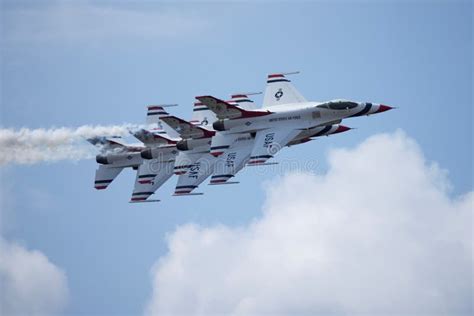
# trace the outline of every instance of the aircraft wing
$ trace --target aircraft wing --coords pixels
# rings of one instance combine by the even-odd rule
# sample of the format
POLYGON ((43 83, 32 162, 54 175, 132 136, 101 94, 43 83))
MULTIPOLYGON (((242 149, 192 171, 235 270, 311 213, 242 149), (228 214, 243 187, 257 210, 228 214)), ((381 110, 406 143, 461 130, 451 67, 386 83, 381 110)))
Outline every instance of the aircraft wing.
POLYGON ((157 200, 147 200, 150 196, 172 176, 173 172, 173 161, 169 162, 159 162, 155 159, 150 160, 145 160, 138 168, 134 188, 130 202, 144 202, 159 201, 157 200))
POLYGON ((174 174, 179 175, 184 175, 190 167, 194 165, 199 158, 203 157, 206 153, 207 152, 201 151, 197 148, 192 150, 186 151, 180 151, 176 158, 174 166, 174 174))
POLYGON ((234 177, 239 171, 245 167, 245 165, 249 159, 251 153, 254 146, 254 139, 249 136, 248 138, 235 142, 233 146, 225 151, 223 154, 219 156, 217 161, 215 164, 212 177, 211 176, 210 184, 225 184, 230 182, 226 182, 234 177))
POLYGON ((291 128, 269 128, 271 129, 262 130, 257 132, 255 138, 254 146, 251 153, 249 158, 248 165, 256 165, 265 163, 269 159, 273 157, 279 150, 285 146, 302 131, 297 129, 291 128))
POLYGON ((212 96, 199 96, 195 98, 197 99, 215 113, 218 119, 232 119, 239 118, 254 117, 266 115, 273 113, 269 111, 253 110, 246 110, 235 105, 212 96))
POLYGON ((202 183, 207 178, 211 175, 213 171, 214 163, 216 162, 217 158, 208 153, 206 153, 201 157, 187 169, 185 174, 180 175, 175 189, 175 195, 188 195, 202 183))
POLYGON ((110 184, 118 175, 123 169, 123 167, 112 167, 105 165, 99 165, 98 169, 96 170, 95 177, 95 189, 100 190, 106 189, 110 184))
POLYGON ((160 119, 176 131, 183 138, 194 138, 194 139, 206 137, 211 137, 216 133, 213 131, 211 131, 174 116, 165 116, 160 119))

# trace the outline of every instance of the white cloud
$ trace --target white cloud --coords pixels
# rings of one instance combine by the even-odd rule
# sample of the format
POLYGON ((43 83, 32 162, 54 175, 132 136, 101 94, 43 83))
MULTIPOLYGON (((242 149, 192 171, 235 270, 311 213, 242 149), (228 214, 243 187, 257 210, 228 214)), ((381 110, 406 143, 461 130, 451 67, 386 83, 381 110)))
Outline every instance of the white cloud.
POLYGON ((191 10, 180 10, 164 4, 157 5, 124 3, 120 5, 111 6, 104 4, 99 4, 82 1, 80 2, 61 2, 44 5, 32 6, 27 8, 5 7, 2 13, 5 40, 12 41, 49 41, 53 40, 94 41, 134 39, 143 39, 147 40, 182 37, 191 34, 198 34, 208 28, 208 20, 191 10))
POLYGON ((359 314, 373 315, 400 314, 434 314, 451 315, 472 313, 472 216, 474 192, 455 198, 450 197, 446 173, 434 164, 428 164, 417 144, 400 131, 395 133, 373 136, 355 148, 334 150, 329 155, 329 169, 325 175, 291 174, 266 184, 267 196, 262 217, 244 227, 234 228, 225 226, 201 227, 191 224, 180 227, 168 238, 169 252, 156 263, 152 270, 153 292, 146 309, 147 314, 173 315, 241 314, 245 315, 278 314, 296 315, 359 314))
POLYGON ((68 298, 68 294, 67 281, 64 272, 48 260, 48 259, 42 252, 28 250, 21 246, 7 241, 0 237, 0 310, 2 315, 50 315, 59 313, 66 305, 68 298))

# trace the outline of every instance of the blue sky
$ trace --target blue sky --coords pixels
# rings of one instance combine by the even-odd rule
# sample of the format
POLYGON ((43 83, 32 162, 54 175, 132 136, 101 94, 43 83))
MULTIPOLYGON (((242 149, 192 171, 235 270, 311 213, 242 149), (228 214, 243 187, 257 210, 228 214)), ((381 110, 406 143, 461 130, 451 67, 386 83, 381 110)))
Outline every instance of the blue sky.
MULTIPOLYGON (((187 118, 195 95, 210 94, 224 97, 234 92, 263 90, 267 73, 298 70, 302 73, 291 78, 305 98, 316 100, 343 98, 389 104, 400 109, 375 116, 350 120, 346 124, 358 130, 281 151, 279 158, 311 163, 313 172, 322 173, 327 169, 325 155, 331 148, 353 147, 372 135, 401 129, 417 141, 429 161, 434 161, 449 172, 453 196, 472 191, 472 3, 467 1, 345 2, 307 2, 249 3, 191 2, 169 3, 147 2, 118 2, 2 1, 1 75, 1 128, 42 128, 96 124, 141 123, 144 119, 145 105, 156 103, 180 103, 179 107, 170 109, 174 114, 187 118)), ((261 216, 260 209, 265 197, 262 187, 289 170, 260 171, 253 169, 239 173, 240 186, 202 187, 204 197, 170 197, 176 181, 172 178, 157 194, 164 201, 158 204, 132 205, 127 203, 135 175, 124 171, 105 193, 93 190, 94 160, 78 161, 2 167, 2 235, 43 253, 66 272, 71 299, 63 314, 141 314, 151 292, 150 269, 155 261, 166 253, 166 238, 178 226, 189 222, 204 225, 220 223, 233 227, 243 225, 261 216)), ((394 168, 404 168, 401 160, 394 168)))

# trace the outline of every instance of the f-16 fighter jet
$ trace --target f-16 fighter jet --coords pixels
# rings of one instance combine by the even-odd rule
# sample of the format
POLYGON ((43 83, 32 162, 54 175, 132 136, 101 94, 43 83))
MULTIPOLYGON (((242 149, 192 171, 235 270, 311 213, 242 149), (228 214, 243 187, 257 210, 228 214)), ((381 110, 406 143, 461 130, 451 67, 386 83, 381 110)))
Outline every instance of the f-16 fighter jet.
POLYGON ((88 139, 89 142, 99 148, 100 152, 96 157, 96 160, 99 165, 95 175, 95 189, 100 190, 106 189, 124 168, 130 167, 137 169, 142 162, 140 154, 144 147, 139 145, 127 145, 119 142, 117 137, 107 138, 109 137, 96 137, 88 139))
MULTIPOLYGON (((179 175, 178 181, 174 195, 180 196, 185 195, 197 195, 203 193, 190 193, 195 189, 213 173, 210 185, 238 183, 239 182, 227 182, 233 176, 229 176, 230 172, 237 172, 245 166, 244 162, 238 165, 232 164, 238 153, 246 153, 246 162, 250 154, 253 144, 254 139, 250 133, 246 134, 242 134, 222 135, 226 138, 232 137, 232 144, 227 146, 226 155, 216 155, 216 151, 220 150, 220 146, 211 148, 210 144, 213 137, 222 137, 221 132, 216 133, 212 130, 204 126, 216 120, 214 113, 201 103, 197 102, 194 107, 193 121, 188 122, 173 116, 163 117, 162 120, 180 133, 183 140, 177 143, 177 147, 180 151, 175 164, 175 174, 179 175)), ((298 144, 310 140, 309 136, 319 136, 337 133, 349 130, 349 128, 342 126, 324 126, 314 130, 305 138, 296 139, 288 145, 298 144)), ((249 93, 247 94, 234 94, 228 103, 237 105, 241 108, 248 110, 254 109, 254 103, 247 97, 255 93, 249 93)))
POLYGON ((379 113, 392 109, 390 106, 367 102, 357 102, 346 100, 335 100, 323 102, 311 102, 306 100, 295 88, 284 73, 268 75, 262 108, 257 110, 249 110, 211 96, 201 96, 196 98, 215 113, 218 119, 213 125, 214 130, 219 132, 212 138, 211 147, 211 153, 215 156, 224 156, 220 170, 216 170, 211 179, 211 184, 225 183, 246 165, 265 165, 282 147, 306 142, 317 136, 332 134, 348 130, 349 128, 339 125, 343 119, 354 117, 379 113), (246 136, 249 140, 240 147, 233 146, 235 140, 246 136))
MULTIPOLYGON (((179 153, 174 162, 174 173, 179 176, 176 192, 185 194, 188 186, 192 184, 182 184, 184 175, 187 174, 190 169, 194 167, 199 159, 208 154, 211 140, 211 137, 216 133, 209 127, 216 119, 212 111, 195 107, 192 118, 189 122, 174 116, 166 115, 159 118, 163 121, 163 126, 166 126, 179 136, 179 140, 176 144, 179 153)), ((157 152, 153 149, 142 152, 142 157, 146 159, 157 158, 157 152)))
MULTIPOLYGON (((203 193, 190 193, 195 189, 207 178, 213 173, 215 161, 218 159, 210 153, 211 138, 215 135, 215 131, 209 126, 217 119, 214 113, 201 103, 198 102, 194 104, 193 117, 189 122, 173 116, 166 116, 161 118, 164 122, 177 131, 182 139, 176 146, 180 151, 175 163, 175 174, 179 175, 178 181, 175 190, 175 195, 194 195, 203 193)), ((242 108, 249 109, 253 109, 253 102, 245 94, 235 94, 228 103, 238 105, 242 108)))
POLYGON ((172 130, 161 126, 160 117, 168 114, 163 108, 163 106, 148 106, 146 124, 153 127, 149 129, 142 129, 133 133, 136 138, 140 140, 143 144, 132 145, 124 144, 113 138, 100 137, 87 140, 100 148, 101 153, 96 156, 96 160, 99 164, 95 178, 95 189, 106 189, 106 188, 124 168, 132 168, 137 171, 134 188, 130 202, 155 202, 159 200, 147 200, 172 175, 174 159, 177 154, 176 145, 177 139, 172 138, 177 134, 172 130), (143 159, 143 154, 150 150, 155 150, 159 152, 156 158, 151 160, 143 159))

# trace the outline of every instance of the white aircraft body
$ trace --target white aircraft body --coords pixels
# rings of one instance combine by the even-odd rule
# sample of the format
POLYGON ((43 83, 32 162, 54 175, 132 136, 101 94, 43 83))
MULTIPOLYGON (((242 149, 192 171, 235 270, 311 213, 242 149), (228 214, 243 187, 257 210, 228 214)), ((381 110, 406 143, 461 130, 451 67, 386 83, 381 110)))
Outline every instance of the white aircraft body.
MULTIPOLYGON (((177 143, 177 147, 180 151, 175 163, 175 174, 179 175, 174 195, 195 195, 203 193, 190 193, 210 176, 213 175, 210 182, 211 185, 238 183, 227 181, 243 168, 249 159, 255 136, 250 133, 244 133, 232 134, 219 132, 203 127, 203 125, 211 125, 207 122, 216 120, 215 114, 207 107, 198 101, 194 107, 194 113, 201 113, 201 118, 188 122, 173 116, 163 117, 163 121, 179 132, 183 140, 177 143), (227 145, 211 147, 211 142, 219 142, 221 137, 227 145), (225 151, 225 155, 221 155, 225 151)), ((349 128, 342 126, 334 125, 318 127, 308 132, 303 132, 302 136, 294 138, 288 145, 294 145, 309 141, 311 137, 334 134, 349 130, 349 128)), ((235 94, 228 103, 245 110, 251 110, 255 108, 254 103, 247 97, 255 93, 235 94)))
POLYGON ((211 154, 218 157, 223 156, 211 179, 211 184, 225 183, 246 165, 264 165, 283 147, 306 142, 314 137, 333 134, 345 131, 350 129, 338 124, 345 118, 374 114, 393 109, 386 105, 362 102, 356 102, 345 100, 336 100, 324 102, 308 102, 294 87, 284 74, 273 74, 268 76, 262 109, 248 110, 211 96, 201 96, 196 98, 215 113, 218 119, 213 125, 214 129, 219 132, 212 138, 211 147, 211 154), (243 140, 239 146, 234 145, 235 140, 243 140))
POLYGON ((200 101, 195 103, 191 120, 187 121, 168 114, 162 106, 149 106, 147 114, 148 128, 137 131, 132 134, 143 143, 136 145, 123 144, 115 138, 100 137, 88 140, 95 145, 100 146, 101 152, 95 159, 100 164, 96 172, 95 189, 106 189, 124 168, 132 168, 137 170, 134 188, 130 202, 149 202, 156 201, 148 198, 174 174, 179 175, 174 195, 190 195, 203 194, 192 192, 211 175, 210 185, 238 183, 230 180, 246 166, 260 166, 274 163, 268 161, 284 147, 305 143, 317 137, 332 135, 350 130, 350 128, 340 124, 343 119, 384 112, 393 108, 386 105, 345 100, 335 100, 323 102, 309 102, 298 92, 287 78, 285 73, 268 75, 262 108, 257 109, 249 98, 249 94, 234 94, 229 102, 210 96, 195 97, 200 101))
POLYGON ((176 148, 177 139, 173 138, 175 132, 160 123, 159 118, 168 114, 163 108, 163 106, 148 106, 147 117, 146 123, 151 129, 142 129, 133 133, 136 138, 140 140, 143 144, 135 144, 131 145, 118 142, 115 138, 110 139, 103 137, 93 138, 88 141, 97 146, 101 149, 101 153, 95 157, 99 165, 96 171, 95 182, 95 188, 99 190, 106 189, 124 168, 132 168, 137 171, 134 188, 132 193, 131 202, 155 202, 159 200, 147 199, 172 176, 174 161, 178 152, 176 148), (159 152, 154 159, 142 159, 150 149, 159 152))
MULTIPOLYGON (((183 140, 177 143, 177 147, 180 151, 175 164, 175 174, 179 175, 174 195, 194 195, 203 193, 190 193, 195 189, 213 173, 217 158, 210 154, 211 140, 216 134, 214 130, 208 127, 216 120, 216 115, 200 102, 194 103, 193 114, 193 119, 188 122, 174 116, 164 117, 161 119, 171 127, 178 131, 183 140)), ((253 109, 253 102, 245 94, 234 94, 229 103, 238 105, 243 108, 249 109, 253 109)))
POLYGON ((87 140, 100 149, 101 153, 96 156, 96 160, 99 165, 95 175, 95 189, 100 190, 106 189, 124 168, 128 168, 129 167, 137 169, 139 165, 141 165, 143 161, 140 155, 140 151, 144 148, 141 146, 135 146, 124 144, 118 141, 117 138, 96 137, 87 140))

